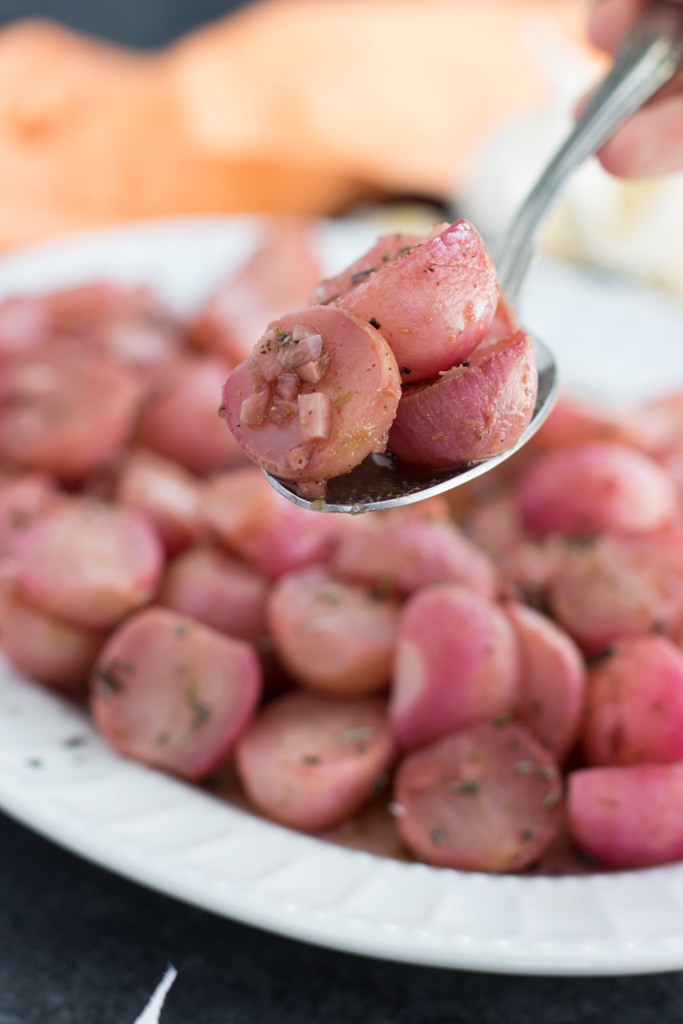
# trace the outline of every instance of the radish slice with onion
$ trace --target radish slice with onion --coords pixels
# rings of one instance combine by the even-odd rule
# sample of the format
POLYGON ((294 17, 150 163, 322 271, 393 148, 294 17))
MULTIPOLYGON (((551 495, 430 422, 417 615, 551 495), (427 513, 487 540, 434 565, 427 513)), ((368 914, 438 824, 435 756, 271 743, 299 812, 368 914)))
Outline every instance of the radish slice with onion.
POLYGON ((252 355, 228 376, 223 391, 222 412, 237 441, 250 458, 273 475, 293 481, 320 482, 350 471, 372 452, 383 450, 400 399, 400 380, 395 358, 380 332, 351 313, 333 306, 318 306, 294 312, 274 322, 255 347, 252 355), (286 375, 285 388, 279 388, 280 378, 286 375))

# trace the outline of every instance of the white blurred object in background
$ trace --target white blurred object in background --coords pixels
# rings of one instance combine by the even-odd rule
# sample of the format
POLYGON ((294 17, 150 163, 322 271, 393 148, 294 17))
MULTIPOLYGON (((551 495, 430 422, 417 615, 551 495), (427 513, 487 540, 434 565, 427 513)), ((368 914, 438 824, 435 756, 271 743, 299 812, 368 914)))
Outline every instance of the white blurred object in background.
MULTIPOLYGON (((683 295, 683 173, 634 181, 619 180, 605 172, 595 158, 580 167, 568 184, 541 238, 540 251, 560 258, 616 271, 683 295)), ((591 52, 581 49, 563 36, 553 20, 535 16, 522 24, 523 40, 532 60, 539 65, 548 78, 551 98, 543 107, 504 125, 484 140, 473 155, 468 174, 455 199, 458 212, 475 223, 490 245, 495 246, 530 188, 572 126, 574 104, 600 76, 603 66, 591 52)))

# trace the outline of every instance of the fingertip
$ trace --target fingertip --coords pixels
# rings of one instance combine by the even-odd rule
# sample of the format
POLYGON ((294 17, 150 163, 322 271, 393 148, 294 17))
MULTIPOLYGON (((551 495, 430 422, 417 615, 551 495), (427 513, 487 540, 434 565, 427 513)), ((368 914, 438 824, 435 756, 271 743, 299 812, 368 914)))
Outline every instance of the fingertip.
POLYGON ((594 0, 587 28, 588 37, 593 44, 600 49, 614 51, 622 41, 629 28, 648 0, 594 0))
POLYGON ((608 141, 598 154, 601 165, 610 173, 621 178, 647 178, 671 173, 683 169, 683 99, 678 95, 664 102, 658 102, 655 106, 639 111, 608 141))

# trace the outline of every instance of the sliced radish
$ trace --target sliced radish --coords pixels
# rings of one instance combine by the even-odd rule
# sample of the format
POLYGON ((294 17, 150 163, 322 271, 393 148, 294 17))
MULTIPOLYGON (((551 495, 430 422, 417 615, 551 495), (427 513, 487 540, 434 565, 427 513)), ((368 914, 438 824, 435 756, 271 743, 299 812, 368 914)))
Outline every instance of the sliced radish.
POLYGON ((254 350, 253 356, 234 370, 225 381, 222 406, 227 423, 246 454, 266 471, 288 480, 319 482, 349 471, 368 455, 385 447, 387 432, 394 418, 400 394, 399 374, 393 355, 379 331, 347 311, 331 306, 318 306, 289 314, 274 322, 254 350), (263 375, 261 383, 251 370, 255 365, 275 352, 282 372, 326 358, 330 361, 322 377, 313 383, 299 377, 296 405, 293 401, 294 393, 289 380, 285 398, 263 375), (247 405, 248 423, 241 418, 245 402, 265 393, 268 397, 266 421, 251 426, 251 405, 247 405), (298 363, 299 346, 304 346, 304 362, 298 363))

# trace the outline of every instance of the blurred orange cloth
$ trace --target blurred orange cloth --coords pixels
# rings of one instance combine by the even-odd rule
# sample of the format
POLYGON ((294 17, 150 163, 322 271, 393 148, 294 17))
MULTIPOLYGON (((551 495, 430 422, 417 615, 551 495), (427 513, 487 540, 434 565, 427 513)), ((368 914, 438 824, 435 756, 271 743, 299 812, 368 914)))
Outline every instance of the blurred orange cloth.
POLYGON ((160 53, 141 54, 85 37, 48 22, 20 21, 0 32, 0 248, 86 226, 142 217, 213 212, 277 211, 331 215, 358 201, 405 193, 450 196, 476 141, 502 120, 542 101, 547 83, 526 49, 522 31, 536 19, 550 21, 578 44, 583 38, 589 0, 262 0, 198 31, 160 53))

